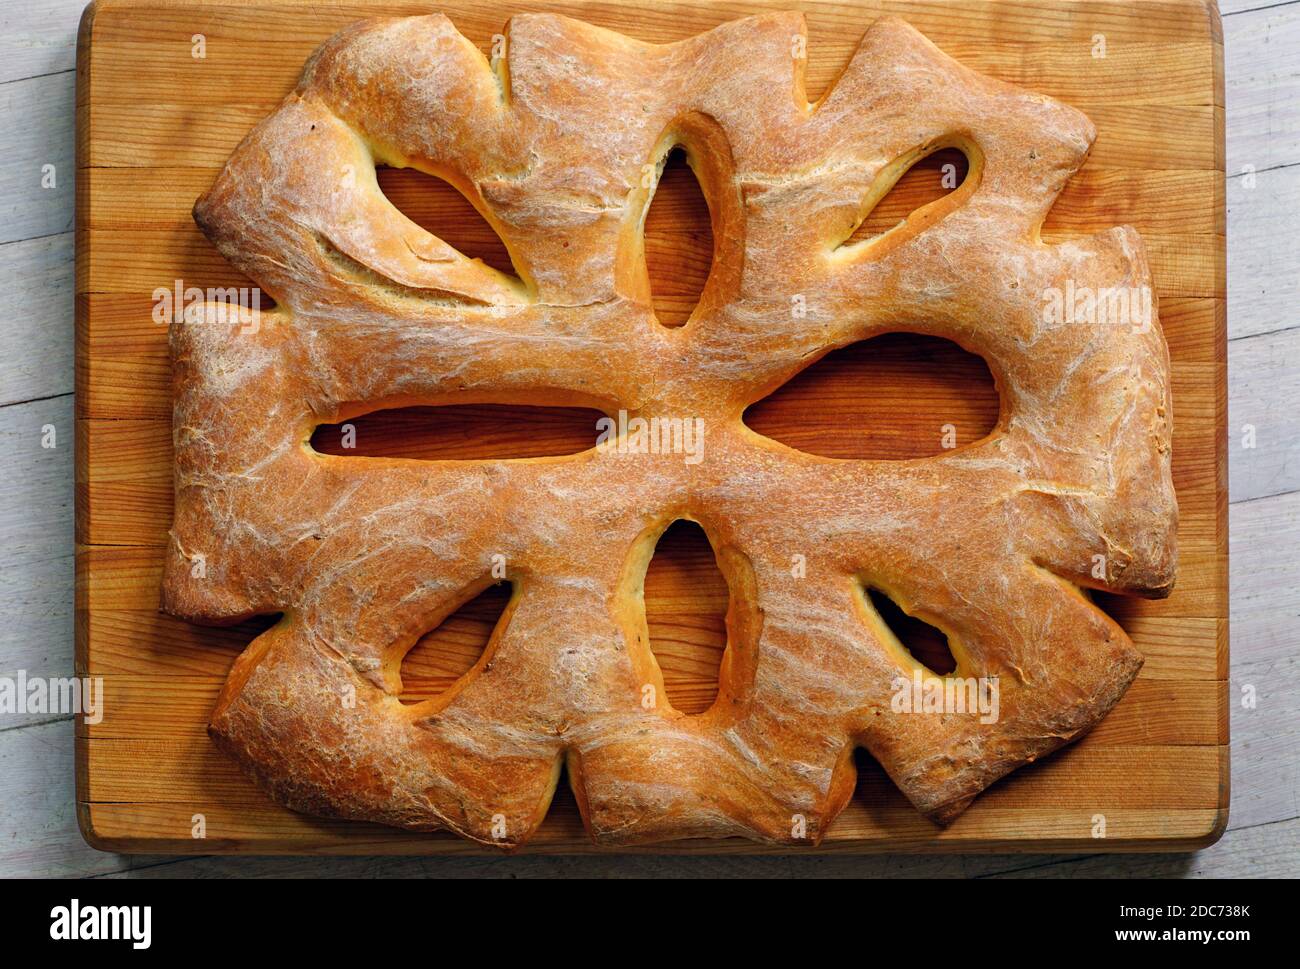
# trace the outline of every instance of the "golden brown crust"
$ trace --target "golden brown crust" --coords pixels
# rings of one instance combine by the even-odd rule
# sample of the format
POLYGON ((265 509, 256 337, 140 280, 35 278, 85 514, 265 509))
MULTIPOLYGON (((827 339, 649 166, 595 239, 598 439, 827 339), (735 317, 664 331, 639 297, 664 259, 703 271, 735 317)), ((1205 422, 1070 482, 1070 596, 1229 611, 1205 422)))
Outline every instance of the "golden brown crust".
POLYGON ((813 106, 803 96, 800 15, 777 14, 739 20, 676 44, 652 46, 555 15, 517 16, 508 27, 507 55, 495 68, 441 16, 369 21, 345 29, 311 57, 296 91, 240 145, 194 215, 209 238, 278 302, 252 333, 208 310, 174 326, 176 509, 163 592, 167 610, 203 623, 285 612, 236 664, 212 718, 211 735, 287 805, 315 814, 364 819, 516 847, 537 827, 565 763, 590 833, 601 844, 726 835, 815 844, 852 793, 854 746, 865 746, 922 812, 947 823, 997 778, 1086 732, 1118 701, 1142 664, 1128 637, 1075 587, 1167 595, 1176 565, 1167 350, 1159 327, 1046 319, 1042 294, 1057 288, 1151 287, 1140 237, 1129 227, 1050 247, 1037 232, 1060 189, 1086 158, 1095 130, 1079 111, 963 69, 900 20, 877 21, 831 92, 813 106), (832 349, 898 328, 947 337, 988 360, 1004 400, 998 428, 977 444, 922 461, 843 461, 801 454, 746 429, 742 410, 832 349), (313 427, 381 406, 509 400, 589 404, 634 415, 703 418, 703 460, 602 449, 563 459, 439 462, 321 456, 306 446, 313 427), (657 535, 682 516, 704 525, 733 594, 718 703, 697 717, 670 709, 647 637, 639 587, 657 535), (675 143, 685 147, 711 206, 717 255, 701 304, 685 328, 660 327, 651 310, 639 230, 659 163, 675 143), (900 715, 891 708, 897 678, 920 668, 876 616, 863 589, 874 586, 948 633, 961 677, 999 677, 1000 717, 900 715), (480 663, 442 698, 401 705, 399 663, 416 639, 489 583, 492 555, 504 556, 515 595, 480 663), (464 257, 405 218, 377 189, 375 162, 413 166, 453 181, 508 243, 520 281, 464 257), (876 241, 841 245, 913 158, 948 145, 968 153, 972 172, 961 187, 876 241))

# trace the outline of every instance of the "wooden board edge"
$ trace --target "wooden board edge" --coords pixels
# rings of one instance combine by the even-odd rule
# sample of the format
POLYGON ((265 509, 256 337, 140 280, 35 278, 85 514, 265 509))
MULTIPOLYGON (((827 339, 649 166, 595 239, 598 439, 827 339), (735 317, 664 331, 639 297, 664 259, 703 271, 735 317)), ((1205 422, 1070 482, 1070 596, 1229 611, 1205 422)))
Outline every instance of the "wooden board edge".
MULTIPOLYGON (((1216 525, 1220 613, 1216 671, 1224 684, 1221 698, 1224 708, 1218 769, 1219 779, 1219 801, 1215 821, 1210 830, 1186 850, 1202 850, 1218 842, 1228 828, 1231 803, 1231 737, 1230 630, 1229 503, 1230 499, 1228 456, 1227 243, 1226 233, 1219 237, 1215 250, 1215 272, 1217 293, 1215 346, 1216 426, 1216 525)), ((1199 4, 1206 19, 1213 69, 1214 154, 1220 173, 1220 202, 1226 220, 1226 89, 1224 63, 1224 37, 1221 13, 1216 0, 1190 0, 1199 4)))
MULTIPOLYGON (((579 836, 529 845, 511 854, 459 839, 449 834, 419 835, 376 830, 375 826, 357 823, 355 831, 344 829, 317 838, 271 834, 263 838, 223 838, 202 839, 121 834, 105 814, 131 808, 130 804, 91 802, 79 798, 76 804, 78 826, 84 840, 93 849, 113 853, 185 856, 205 855, 507 857, 514 855, 586 856, 595 855, 771 855, 778 856, 854 854, 1101 854, 1190 853, 1208 848, 1220 840, 1229 823, 1227 807, 1176 810, 1166 815, 1185 830, 1177 835, 1142 834, 1104 839, 1104 852, 1099 852, 1099 839, 1071 837, 1029 839, 987 838, 956 841, 917 837, 843 838, 796 850, 787 845, 768 845, 741 839, 699 839, 643 845, 597 846, 579 836)), ((1226 778, 1228 749, 1219 747, 1220 764, 1226 778)))
MULTIPOLYGON (((90 366, 88 304, 81 296, 89 287, 89 171, 87 167, 92 142, 91 127, 91 53, 95 21, 101 0, 91 0, 83 10, 78 25, 75 62, 74 205, 74 426, 74 673, 81 677, 89 669, 88 579, 84 561, 85 548, 80 539, 88 533, 89 511, 87 504, 87 450, 83 422, 75 418, 89 412, 90 366)), ((81 730, 74 730, 74 782, 79 830, 89 845, 97 847, 80 806, 88 794, 89 750, 81 730)))
MULTIPOLYGON (((81 295, 90 289, 89 163, 93 141, 91 129, 91 54, 95 20, 101 0, 91 0, 82 13, 78 27, 75 58, 74 185, 74 416, 90 412, 88 393, 91 387, 90 370, 91 359, 88 308, 81 295)), ((83 510, 78 503, 76 514, 77 526, 80 531, 83 510)), ((79 449, 75 454, 79 469, 83 454, 79 449)))

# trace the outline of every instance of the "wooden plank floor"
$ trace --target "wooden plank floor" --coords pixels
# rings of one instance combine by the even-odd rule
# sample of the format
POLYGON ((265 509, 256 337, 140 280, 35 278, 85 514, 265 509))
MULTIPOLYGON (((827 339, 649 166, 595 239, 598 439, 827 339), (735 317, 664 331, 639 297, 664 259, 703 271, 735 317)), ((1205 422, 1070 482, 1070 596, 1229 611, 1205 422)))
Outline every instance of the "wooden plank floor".
MULTIPOLYGON (((1258 447, 1232 449, 1233 514, 1234 634, 1232 705, 1235 800, 1229 835, 1217 845, 1195 856, 1049 858, 944 856, 907 859, 909 874, 963 875, 1100 873, 1113 874, 1294 873, 1297 841, 1293 706, 1296 699, 1295 632, 1286 620, 1297 612, 1297 566, 1285 553, 1300 537, 1295 440, 1286 423, 1298 401, 1296 323, 1280 317, 1283 296, 1296 277, 1295 254, 1255 241, 1272 272, 1230 262, 1232 425, 1255 424, 1258 447), (1242 686, 1256 686, 1262 700, 1253 710, 1240 708, 1242 686)), ((58 673, 70 671, 70 449, 38 447, 41 426, 72 427, 68 356, 71 297, 65 228, 72 205, 64 184, 48 194, 33 193, 14 178, 15 233, 0 245, 0 263, 22 282, 20 312, 2 323, 7 352, 0 362, 0 429, 15 459, 4 468, 2 580, 10 586, 0 648, 0 669, 58 673)), ((71 731, 67 722, 0 722, 0 797, 1 872, 102 873, 258 872, 339 874, 372 871, 424 875, 443 871, 524 874, 578 871, 654 874, 734 873, 756 875, 889 874, 904 864, 892 857, 675 859, 663 857, 392 860, 208 859, 169 861, 98 854, 80 844, 70 810, 71 731)), ((1296 181, 1286 171, 1297 163, 1295 104, 1278 93, 1294 82, 1297 10, 1288 5, 1268 10, 1244 10, 1226 17, 1229 74, 1229 233, 1249 225, 1247 246, 1260 234, 1276 233, 1288 201, 1294 214, 1296 181), (1233 96, 1256 124, 1234 128, 1233 96), (1233 36, 1242 37, 1245 53, 1234 52, 1233 36)), ((0 77, 0 83, 20 85, 7 103, 25 158, 59 157, 50 144, 69 133, 56 111, 32 113, 23 98, 48 105, 57 98, 59 79, 68 85, 66 40, 37 48, 34 39, 49 37, 48 14, 25 25, 14 8, 15 38, 0 38, 23 57, 3 61, 5 70, 32 72, 0 77), (33 49, 44 50, 46 61, 33 61, 33 49)), ((1180 683, 1203 662, 1204 651, 1182 650, 1172 637, 1164 653, 1148 662, 1180 683)), ((202 704, 207 686, 197 682, 187 701, 202 704)), ((1120 708, 1106 730, 1126 731, 1120 708)), ((1179 281, 1195 297, 1196 272, 1179 281)), ((1160 107, 1163 93, 1151 91, 1150 106, 1160 107)), ((1103 125, 1096 106, 1084 106, 1103 125)))

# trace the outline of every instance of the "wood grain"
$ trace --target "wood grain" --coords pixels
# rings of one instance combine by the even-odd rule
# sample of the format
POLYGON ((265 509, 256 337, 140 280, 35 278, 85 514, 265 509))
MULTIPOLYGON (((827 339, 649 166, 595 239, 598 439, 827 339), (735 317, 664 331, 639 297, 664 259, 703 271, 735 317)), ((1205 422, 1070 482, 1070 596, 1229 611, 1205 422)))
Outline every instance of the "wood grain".
MULTIPOLYGON (((758 9, 797 7, 809 15, 809 91, 825 89, 879 10, 899 13, 971 67, 1070 101, 1090 114, 1101 130, 1093 157, 1055 205, 1044 234, 1049 242, 1076 238, 1120 222, 1134 223, 1147 240, 1173 360, 1176 482, 1182 513, 1179 588, 1164 602, 1102 601, 1148 656, 1147 667, 1120 707, 1085 741, 1002 782, 953 827, 941 833, 915 815, 874 765, 864 759, 858 797, 832 830, 824 850, 1096 850, 1089 819, 1101 812, 1108 818, 1107 850, 1189 848, 1215 839, 1227 820, 1227 660, 1223 104, 1221 40, 1217 17, 1190 2, 891 3, 578 3, 512 4, 561 11, 649 40, 668 41, 758 9), (1093 57, 1093 35, 1107 37, 1107 57, 1093 57)), ((242 282, 193 227, 188 211, 239 139, 286 92, 313 46, 346 22, 371 14, 425 12, 424 4, 340 4, 304 14, 294 3, 182 6, 159 0, 129 4, 107 0, 84 22, 78 93, 77 402, 78 668, 106 678, 110 712, 101 723, 78 727, 79 822, 95 843, 122 851, 466 852, 457 842, 303 818, 273 806, 210 747, 201 728, 229 664, 262 625, 215 631, 181 623, 156 611, 162 542, 170 517, 170 408, 165 331, 150 320, 152 291, 177 279, 204 287, 242 282), (187 39, 197 31, 207 38, 207 58, 195 61, 187 39), (208 840, 189 837, 195 812, 208 817, 208 840)), ((926 452, 938 426, 950 420, 977 435, 995 406, 972 361, 920 341, 886 338, 808 373, 754 410, 754 421, 809 448, 875 447, 881 457, 926 452)), ((664 553, 646 598, 670 686, 688 704, 706 704, 720 646, 718 618, 725 609, 700 548, 684 542, 664 553)), ((681 315, 707 272, 706 211, 684 168, 665 183, 646 233, 657 300, 681 315)), ((469 220, 459 199, 406 172, 384 172, 383 189, 414 219, 490 261, 505 256, 488 228, 469 220)), ((414 690, 437 690, 467 660, 490 618, 490 603, 428 637, 409 669, 414 690)), ((940 191, 937 168, 919 164, 871 217, 883 229, 940 191)), ((536 851, 587 851, 568 792, 557 798, 536 851)), ((468 37, 486 48, 505 20, 501 8, 459 1, 441 5, 468 37)), ((419 444, 406 414, 370 425, 367 438, 387 447, 419 444)), ((452 438, 471 448, 503 432, 494 421, 462 421, 452 438)), ((672 845, 671 851, 749 852, 752 844, 672 845)), ((448 445, 435 429, 423 444, 448 445)))
POLYGON ((0 79, 0 83, 16 80, 35 79, 62 73, 70 76, 75 68, 76 52, 76 23, 85 6, 84 0, 49 0, 39 5, 23 0, 0 0, 0 79))
MULTIPOLYGON (((6 137, 6 149, 13 161, 0 168, 0 197, 6 200, 4 218, 0 222, 0 244, 66 232, 72 229, 72 212, 66 201, 66 193, 58 191, 60 184, 72 184, 76 170, 69 140, 65 138, 42 140, 17 139, 11 143, 6 137)), ((0 130, 10 131, 21 126, 19 114, 38 114, 42 126, 56 131, 61 127, 70 132, 74 116, 73 81, 71 75, 63 74, 50 79, 36 78, 13 81, 5 85, 0 101, 0 130)))
POLYGON ((1236 53, 1225 95, 1231 108, 1227 117, 1228 158, 1227 171, 1230 176, 1239 176, 1247 165, 1259 172, 1296 164, 1300 159, 1300 73, 1296 67, 1296 52, 1300 44, 1300 7, 1293 4, 1274 4, 1252 16, 1232 18, 1224 29, 1229 51, 1236 53))
POLYGON ((13 242, 0 246, 0 277, 8 281, 6 312, 0 313, 0 346, 13 348, 16 352, 0 354, 0 406, 73 391, 73 343, 70 322, 73 312, 73 241, 71 231, 59 234, 13 242))

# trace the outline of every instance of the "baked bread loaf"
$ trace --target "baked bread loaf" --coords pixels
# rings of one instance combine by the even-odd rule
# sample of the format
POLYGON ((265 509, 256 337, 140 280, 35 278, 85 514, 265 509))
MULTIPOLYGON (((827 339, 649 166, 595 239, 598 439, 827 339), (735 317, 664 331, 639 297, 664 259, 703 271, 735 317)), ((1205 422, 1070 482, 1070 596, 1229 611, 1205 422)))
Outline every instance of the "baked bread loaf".
POLYGON ((206 236, 277 303, 254 327, 213 305, 173 325, 175 505, 163 590, 165 610, 199 623, 233 623, 257 614, 284 613, 236 662, 212 717, 210 735, 280 801, 300 811, 457 835, 509 849, 522 845, 543 819, 564 766, 591 837, 601 845, 726 836, 816 844, 854 791, 853 749, 864 746, 922 813, 947 824, 994 780, 1080 736, 1119 700, 1143 662, 1123 630, 1092 604, 1080 587, 1163 597, 1174 583, 1176 504, 1170 476, 1169 356, 1154 312, 1132 322, 1079 311, 1078 293, 1151 293, 1150 273, 1138 233, 1127 226, 1051 247, 1038 238, 1048 208, 1088 154, 1095 129, 1078 110, 963 69, 901 20, 876 21, 833 88, 814 104, 804 96, 801 15, 773 14, 738 20, 678 43, 654 46, 556 15, 516 16, 493 64, 442 15, 361 22, 332 37, 308 61, 296 90, 242 142, 194 214, 206 236), (795 451, 745 428, 742 411, 831 350, 894 329, 947 337, 987 360, 1003 400, 997 428, 983 440, 935 457, 897 462, 826 459, 795 451), (703 419, 703 459, 602 446, 568 458, 455 462, 333 457, 310 449, 312 429, 379 408, 456 402, 582 405, 636 416, 703 419), (646 633, 641 581, 658 535, 682 517, 702 524, 732 593, 718 701, 690 717, 670 707, 646 633), (640 230, 664 158, 675 145, 684 148, 710 204, 716 258, 700 303, 684 328, 660 326, 651 305, 640 230), (443 696, 410 706, 399 702, 401 658, 417 639, 493 581, 492 563, 503 561, 514 594, 480 662, 443 696), (454 183, 503 237, 520 278, 467 258, 404 217, 378 189, 374 165, 412 166, 454 183), (898 710, 899 685, 923 670, 870 605, 873 587, 946 633, 958 665, 952 677, 999 685, 998 716, 898 710), (971 160, 965 183, 881 237, 846 243, 873 206, 917 158, 951 146, 971 160))

